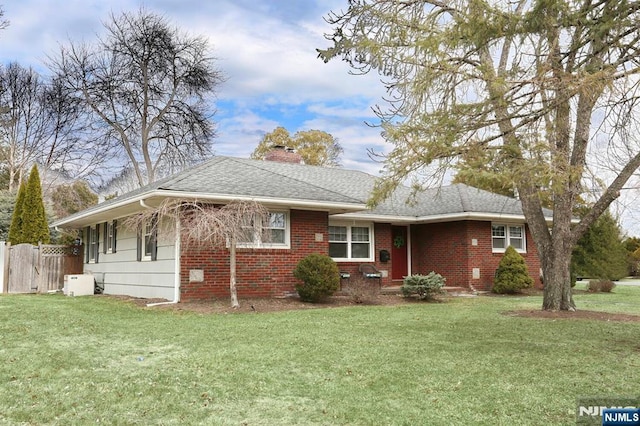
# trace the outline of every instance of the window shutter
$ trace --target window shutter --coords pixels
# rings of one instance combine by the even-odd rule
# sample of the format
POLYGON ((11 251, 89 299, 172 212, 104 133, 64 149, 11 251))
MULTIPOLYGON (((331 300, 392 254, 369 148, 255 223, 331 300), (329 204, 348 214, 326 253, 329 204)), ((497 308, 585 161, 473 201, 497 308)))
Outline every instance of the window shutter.
POLYGON ((137 261, 141 261, 142 259, 142 246, 143 242, 142 237, 142 227, 138 227, 137 234, 137 245, 136 243, 137 251, 137 261))
POLYGON ((103 248, 103 253, 106 254, 107 252, 108 246, 107 248, 108 236, 108 224, 106 221, 103 225, 103 243, 104 241, 103 248))
POLYGON ((152 245, 151 252, 151 260, 156 262, 157 258, 157 230, 158 220, 157 216, 154 216, 152 220, 152 232, 151 241, 152 245))
POLYGON ((91 228, 92 227, 88 226, 85 229, 85 235, 84 239, 85 245, 85 263, 89 263, 90 255, 90 236, 91 228))
POLYGON ((116 235, 117 227, 117 220, 114 220, 112 224, 112 253, 116 253, 116 241, 117 233, 116 235))
POLYGON ((99 257, 100 249, 99 251, 100 241, 100 224, 96 224, 96 231, 95 229, 96 235, 96 244, 94 249, 95 251, 95 263, 99 263, 99 257))

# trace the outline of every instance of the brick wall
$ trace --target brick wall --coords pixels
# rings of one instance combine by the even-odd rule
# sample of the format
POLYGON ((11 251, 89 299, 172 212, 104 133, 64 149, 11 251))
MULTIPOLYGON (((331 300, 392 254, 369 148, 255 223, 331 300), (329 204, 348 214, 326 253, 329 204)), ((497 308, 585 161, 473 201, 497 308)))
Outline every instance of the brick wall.
POLYGON ((445 277, 447 286, 468 286, 470 270, 468 264, 468 248, 466 222, 455 222, 415 225, 411 226, 412 238, 412 273, 417 274, 427 274, 432 271, 440 274, 445 277))
MULTIPOLYGON (((296 280, 292 273, 299 260, 311 253, 328 254, 328 213, 318 212, 290 210, 291 249, 237 249, 237 288, 239 297, 280 297, 295 292, 296 280), (322 237, 316 240, 316 234, 322 237)), ((226 247, 210 248, 183 244, 181 259, 181 300, 186 301, 191 300, 229 297, 230 272, 229 267, 229 252, 226 247), (202 270, 202 281, 190 279, 198 275, 202 270)))
MULTIPOLYGON (((388 286, 393 285, 391 280, 392 272, 392 261, 384 262, 380 262, 380 250, 386 250, 391 251, 392 244, 391 225, 387 223, 374 223, 374 237, 375 241, 374 248, 374 253, 375 261, 373 263, 380 271, 388 271, 388 276, 382 278, 382 286, 388 286)), ((360 278, 359 266, 364 263, 372 263, 370 262, 355 261, 353 262, 338 262, 338 267, 341 272, 350 272, 352 279, 360 278)))
MULTIPOLYGON (((494 274, 503 255, 502 253, 492 253, 491 222, 475 221, 459 221, 455 222, 416 225, 412 226, 412 267, 413 273, 428 274, 431 270, 439 273, 447 279, 446 285, 474 288, 478 290, 490 290, 493 284, 494 274), (473 275, 474 267, 480 273, 476 279, 473 275)), ((527 253, 522 254, 536 287, 540 288, 542 284, 539 277, 540 263, 535 245, 527 227, 526 234, 527 253)))
MULTIPOLYGON (((478 290, 490 290, 496 268, 502 257, 502 253, 492 253, 491 222, 471 221, 415 225, 411 225, 411 273, 427 274, 433 270, 447 278, 447 286, 473 287, 478 290), (479 278, 474 278, 473 269, 478 268, 479 278)), ((294 293, 296 280, 292 272, 299 260, 311 253, 328 254, 328 213, 292 210, 290 214, 291 236, 291 249, 237 249, 237 287, 239 297, 279 297, 294 293)), ((181 299, 187 300, 229 297, 229 252, 227 248, 207 248, 183 245, 181 260, 181 299), (191 270, 202 271, 202 281, 189 280, 191 270)), ((382 279, 382 286, 399 285, 392 282, 392 262, 380 262, 380 250, 392 250, 391 224, 375 224, 374 229, 375 244, 374 249, 376 267, 382 271, 387 271, 388 276, 382 279)), ((523 254, 536 287, 542 287, 539 275, 540 264, 535 246, 527 227, 526 232, 527 253, 523 254)), ((362 262, 339 262, 339 270, 351 273, 352 278, 359 277, 358 267, 362 262)))

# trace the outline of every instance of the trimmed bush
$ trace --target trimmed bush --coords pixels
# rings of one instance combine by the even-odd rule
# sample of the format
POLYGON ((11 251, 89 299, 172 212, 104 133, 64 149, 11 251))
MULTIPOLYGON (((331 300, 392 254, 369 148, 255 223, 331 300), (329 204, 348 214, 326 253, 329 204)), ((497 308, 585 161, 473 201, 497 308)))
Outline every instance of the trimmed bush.
POLYGON ((446 279, 439 274, 432 271, 427 275, 416 274, 405 277, 403 281, 403 285, 401 287, 401 291, 404 297, 410 297, 415 294, 422 300, 433 300, 435 295, 439 294, 443 294, 446 292, 441 288, 444 286, 446 279))
POLYGON ((329 256, 318 254, 311 254, 300 260, 295 268, 293 273, 295 277, 304 283, 296 285, 296 290, 302 300, 308 302, 319 302, 335 293, 339 288, 340 279, 338 266, 329 256))
POLYGON ((513 294, 518 293, 523 289, 533 287, 533 281, 528 272, 528 268, 523 258, 513 247, 509 246, 502 257, 495 275, 492 291, 499 294, 513 294))
POLYGON ((615 284, 613 281, 605 279, 600 279, 596 280, 590 280, 586 287, 587 291, 592 292, 611 292, 615 288, 615 284))

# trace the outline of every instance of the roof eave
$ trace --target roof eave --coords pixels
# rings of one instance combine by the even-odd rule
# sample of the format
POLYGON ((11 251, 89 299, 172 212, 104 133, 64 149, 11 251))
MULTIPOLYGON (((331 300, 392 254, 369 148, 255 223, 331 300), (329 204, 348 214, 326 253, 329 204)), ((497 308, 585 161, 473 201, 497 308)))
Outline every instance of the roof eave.
MULTIPOLYGON (((503 221, 526 222, 524 215, 512 214, 506 214, 486 212, 460 212, 427 216, 412 216, 392 215, 370 214, 359 212, 351 213, 333 215, 331 219, 342 219, 392 223, 397 224, 409 224, 436 223, 465 220, 490 221, 503 221)), ((547 224, 552 224, 553 217, 545 217, 547 224)))
POLYGON ((269 197, 261 197, 241 196, 226 194, 205 194, 194 192, 182 192, 158 189, 127 199, 92 209, 53 222, 51 226, 56 227, 79 228, 108 220, 121 218, 135 213, 145 208, 141 203, 156 207, 162 199, 168 198, 197 200, 224 204, 234 201, 255 201, 272 208, 282 207, 321 211, 327 211, 331 214, 335 214, 360 211, 366 209, 365 203, 329 202, 294 199, 284 199, 269 197))

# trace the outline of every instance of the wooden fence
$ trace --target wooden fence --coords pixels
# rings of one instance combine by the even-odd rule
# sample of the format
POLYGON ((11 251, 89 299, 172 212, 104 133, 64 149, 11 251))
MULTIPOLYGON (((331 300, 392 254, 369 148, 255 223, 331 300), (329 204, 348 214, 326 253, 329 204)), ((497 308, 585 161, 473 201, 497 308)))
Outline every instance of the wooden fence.
POLYGON ((4 258, 3 291, 10 293, 43 293, 62 289, 64 282, 64 276, 68 274, 83 274, 83 251, 81 246, 40 245, 36 246, 29 244, 19 244, 13 247, 8 242, 4 250, 4 258))

